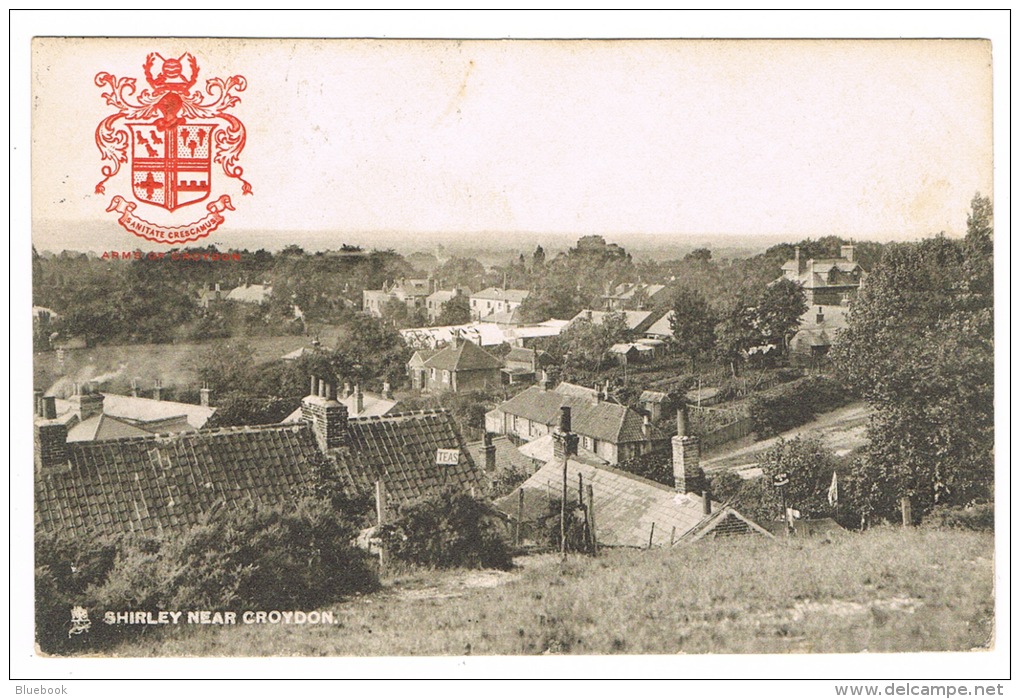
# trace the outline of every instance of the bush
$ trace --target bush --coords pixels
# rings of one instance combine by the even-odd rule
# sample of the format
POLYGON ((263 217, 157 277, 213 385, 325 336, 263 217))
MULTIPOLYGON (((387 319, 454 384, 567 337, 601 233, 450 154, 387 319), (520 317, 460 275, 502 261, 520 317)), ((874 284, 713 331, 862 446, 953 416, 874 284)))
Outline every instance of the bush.
POLYGON ((102 620, 105 611, 284 609, 315 608, 337 601, 347 594, 372 590, 379 584, 371 556, 353 545, 357 532, 347 513, 338 512, 327 502, 307 497, 292 504, 273 507, 241 508, 224 511, 220 517, 163 539, 128 539, 92 544, 40 535, 36 568, 37 639, 44 652, 60 653, 109 644, 124 635, 144 629, 146 625, 105 625, 102 620), (69 635, 71 607, 85 607, 93 624, 88 633, 69 635))
POLYGON ((994 503, 988 502, 964 507, 937 506, 923 520, 924 524, 939 528, 946 528, 979 531, 994 531, 994 503))
POLYGON ((850 397, 845 389, 835 380, 822 376, 809 376, 781 386, 751 398, 749 406, 749 415, 753 423, 753 429, 758 439, 768 438, 811 421, 819 414, 835 409, 847 403, 850 397))
POLYGON ((503 534, 501 525, 503 518, 492 506, 463 492, 447 490, 438 495, 420 499, 402 506, 397 519, 381 526, 379 535, 389 554, 397 560, 410 564, 443 568, 459 567, 508 569, 512 567, 512 556, 503 534))

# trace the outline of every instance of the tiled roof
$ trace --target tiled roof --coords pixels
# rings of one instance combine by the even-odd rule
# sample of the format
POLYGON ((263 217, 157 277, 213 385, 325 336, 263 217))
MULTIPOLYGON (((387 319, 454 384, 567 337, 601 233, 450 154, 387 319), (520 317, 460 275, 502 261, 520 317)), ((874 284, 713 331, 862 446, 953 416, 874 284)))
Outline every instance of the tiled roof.
POLYGON ((348 444, 341 452, 341 466, 356 485, 371 488, 377 479, 385 481, 390 499, 400 502, 437 492, 445 486, 480 489, 483 485, 480 471, 467 450, 451 416, 445 410, 419 411, 371 418, 353 419, 348 422, 348 444), (460 449, 461 456, 457 466, 440 466, 436 463, 437 449, 460 449))
MULTIPOLYGON (((77 534, 158 533, 197 523, 216 508, 242 502, 270 505, 292 499, 294 487, 307 482, 306 462, 319 453, 311 427, 303 425, 272 425, 197 431, 184 434, 68 444, 69 469, 36 475, 36 517, 43 530, 59 530, 77 534)), ((436 492, 446 485, 480 489, 481 477, 450 416, 444 411, 425 411, 380 417, 348 420, 347 446, 331 451, 342 474, 357 487, 371 488, 377 480, 384 480, 392 504, 436 492), (436 466, 437 449, 459 449, 461 456, 457 466, 436 466)))
POLYGON ((427 279, 404 279, 396 282, 391 290, 401 292, 407 296, 428 296, 431 291, 431 282, 427 279))
POLYGON ((520 348, 515 347, 506 355, 506 361, 512 361, 533 363, 536 357, 536 351, 532 349, 520 348))
MULTIPOLYGON (((583 476, 583 484, 592 486, 594 501, 595 527, 598 544, 606 546, 647 547, 651 536, 652 546, 667 547, 695 528, 705 519, 702 497, 677 493, 671 488, 610 467, 587 465, 572 459, 567 462, 568 493, 575 500, 579 475, 583 476)), ((561 498, 563 478, 563 462, 548 462, 519 487, 525 491, 525 502, 532 501, 527 513, 548 511, 541 504, 541 500, 552 501, 561 498)), ((515 491, 495 503, 509 517, 516 517, 519 494, 515 491)), ((712 502, 713 511, 721 504, 712 502)))
POLYGON ((500 369, 503 365, 502 361, 494 357, 472 342, 465 339, 457 346, 448 346, 424 362, 425 367, 453 371, 500 369))
MULTIPOLYGON (((495 449, 496 469, 512 469, 522 473, 530 473, 534 468, 532 461, 508 438, 502 435, 493 437, 492 442, 495 449)), ((475 463, 480 468, 485 469, 484 441, 476 441, 466 444, 467 448, 475 463)))
POLYGON ((668 397, 666 393, 648 390, 644 390, 640 395, 639 402, 643 403, 648 402, 665 402, 668 397))
POLYGON ((196 523, 215 507, 230 506, 239 501, 274 505, 289 497, 289 490, 306 479, 302 464, 318 452, 310 429, 303 426, 273 427, 263 426, 256 428, 234 428, 196 432, 170 436, 68 444, 70 467, 66 472, 36 474, 36 521, 45 530, 98 535, 130 532, 155 534, 196 523))
POLYGON ((409 366, 423 366, 426 361, 440 351, 439 349, 425 348, 427 349, 419 349, 414 352, 408 362, 409 366))
MULTIPOLYGON (((561 406, 570 406, 572 415, 572 430, 581 435, 616 444, 645 440, 643 429, 644 418, 635 411, 625 406, 605 401, 598 402, 587 396, 561 391, 562 384, 555 391, 547 391, 534 385, 498 406, 500 411, 546 425, 558 425, 561 406)), ((650 439, 657 440, 669 438, 656 427, 650 426, 650 439)))
POLYGON ((646 328, 654 322, 657 316, 651 311, 614 311, 610 312, 604 311, 582 310, 570 321, 572 322, 583 319, 589 319, 596 324, 600 324, 604 322, 606 316, 613 314, 624 314, 627 328, 632 331, 638 333, 646 332, 646 328))
POLYGON ((672 337, 674 333, 672 329, 671 322, 674 312, 670 310, 649 326, 644 332, 648 335, 654 335, 660 337, 672 337))

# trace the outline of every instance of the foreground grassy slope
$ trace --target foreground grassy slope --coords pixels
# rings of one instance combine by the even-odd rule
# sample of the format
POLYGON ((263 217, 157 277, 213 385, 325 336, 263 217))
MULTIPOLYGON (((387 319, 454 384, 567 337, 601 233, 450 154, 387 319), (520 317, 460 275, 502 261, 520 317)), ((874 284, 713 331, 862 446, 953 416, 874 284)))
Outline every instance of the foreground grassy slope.
POLYGON ((269 655, 462 655, 568 653, 734 653, 956 651, 987 647, 993 632, 993 535, 967 532, 888 529, 840 536, 832 542, 808 539, 785 542, 743 539, 704 542, 668 551, 610 551, 596 559, 572 557, 562 564, 555 556, 506 576, 504 584, 484 589, 470 589, 453 596, 441 592, 442 573, 424 575, 441 589, 402 595, 390 580, 389 591, 336 606, 334 626, 288 626, 180 627, 134 640, 112 649, 118 656, 269 655))

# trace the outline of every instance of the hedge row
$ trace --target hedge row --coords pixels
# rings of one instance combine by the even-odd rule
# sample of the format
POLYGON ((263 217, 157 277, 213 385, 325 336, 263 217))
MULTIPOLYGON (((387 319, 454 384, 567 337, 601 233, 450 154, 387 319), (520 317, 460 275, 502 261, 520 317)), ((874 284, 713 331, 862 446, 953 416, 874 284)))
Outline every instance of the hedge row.
POLYGON ((810 422, 818 415, 845 405, 852 397, 836 380, 822 376, 809 376, 778 387, 755 396, 749 401, 749 415, 753 424, 753 430, 757 439, 765 439, 810 422))

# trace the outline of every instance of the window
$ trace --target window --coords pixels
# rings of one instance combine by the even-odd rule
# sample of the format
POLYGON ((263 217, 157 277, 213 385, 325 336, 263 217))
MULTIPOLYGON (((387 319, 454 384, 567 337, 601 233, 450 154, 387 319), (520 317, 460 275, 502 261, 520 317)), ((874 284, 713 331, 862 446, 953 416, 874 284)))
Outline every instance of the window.
POLYGON ((430 377, 432 380, 436 380, 437 376, 436 369, 431 367, 430 372, 430 377))
POLYGON ((450 371, 446 370, 443 370, 443 383, 449 383, 450 381, 450 371))

